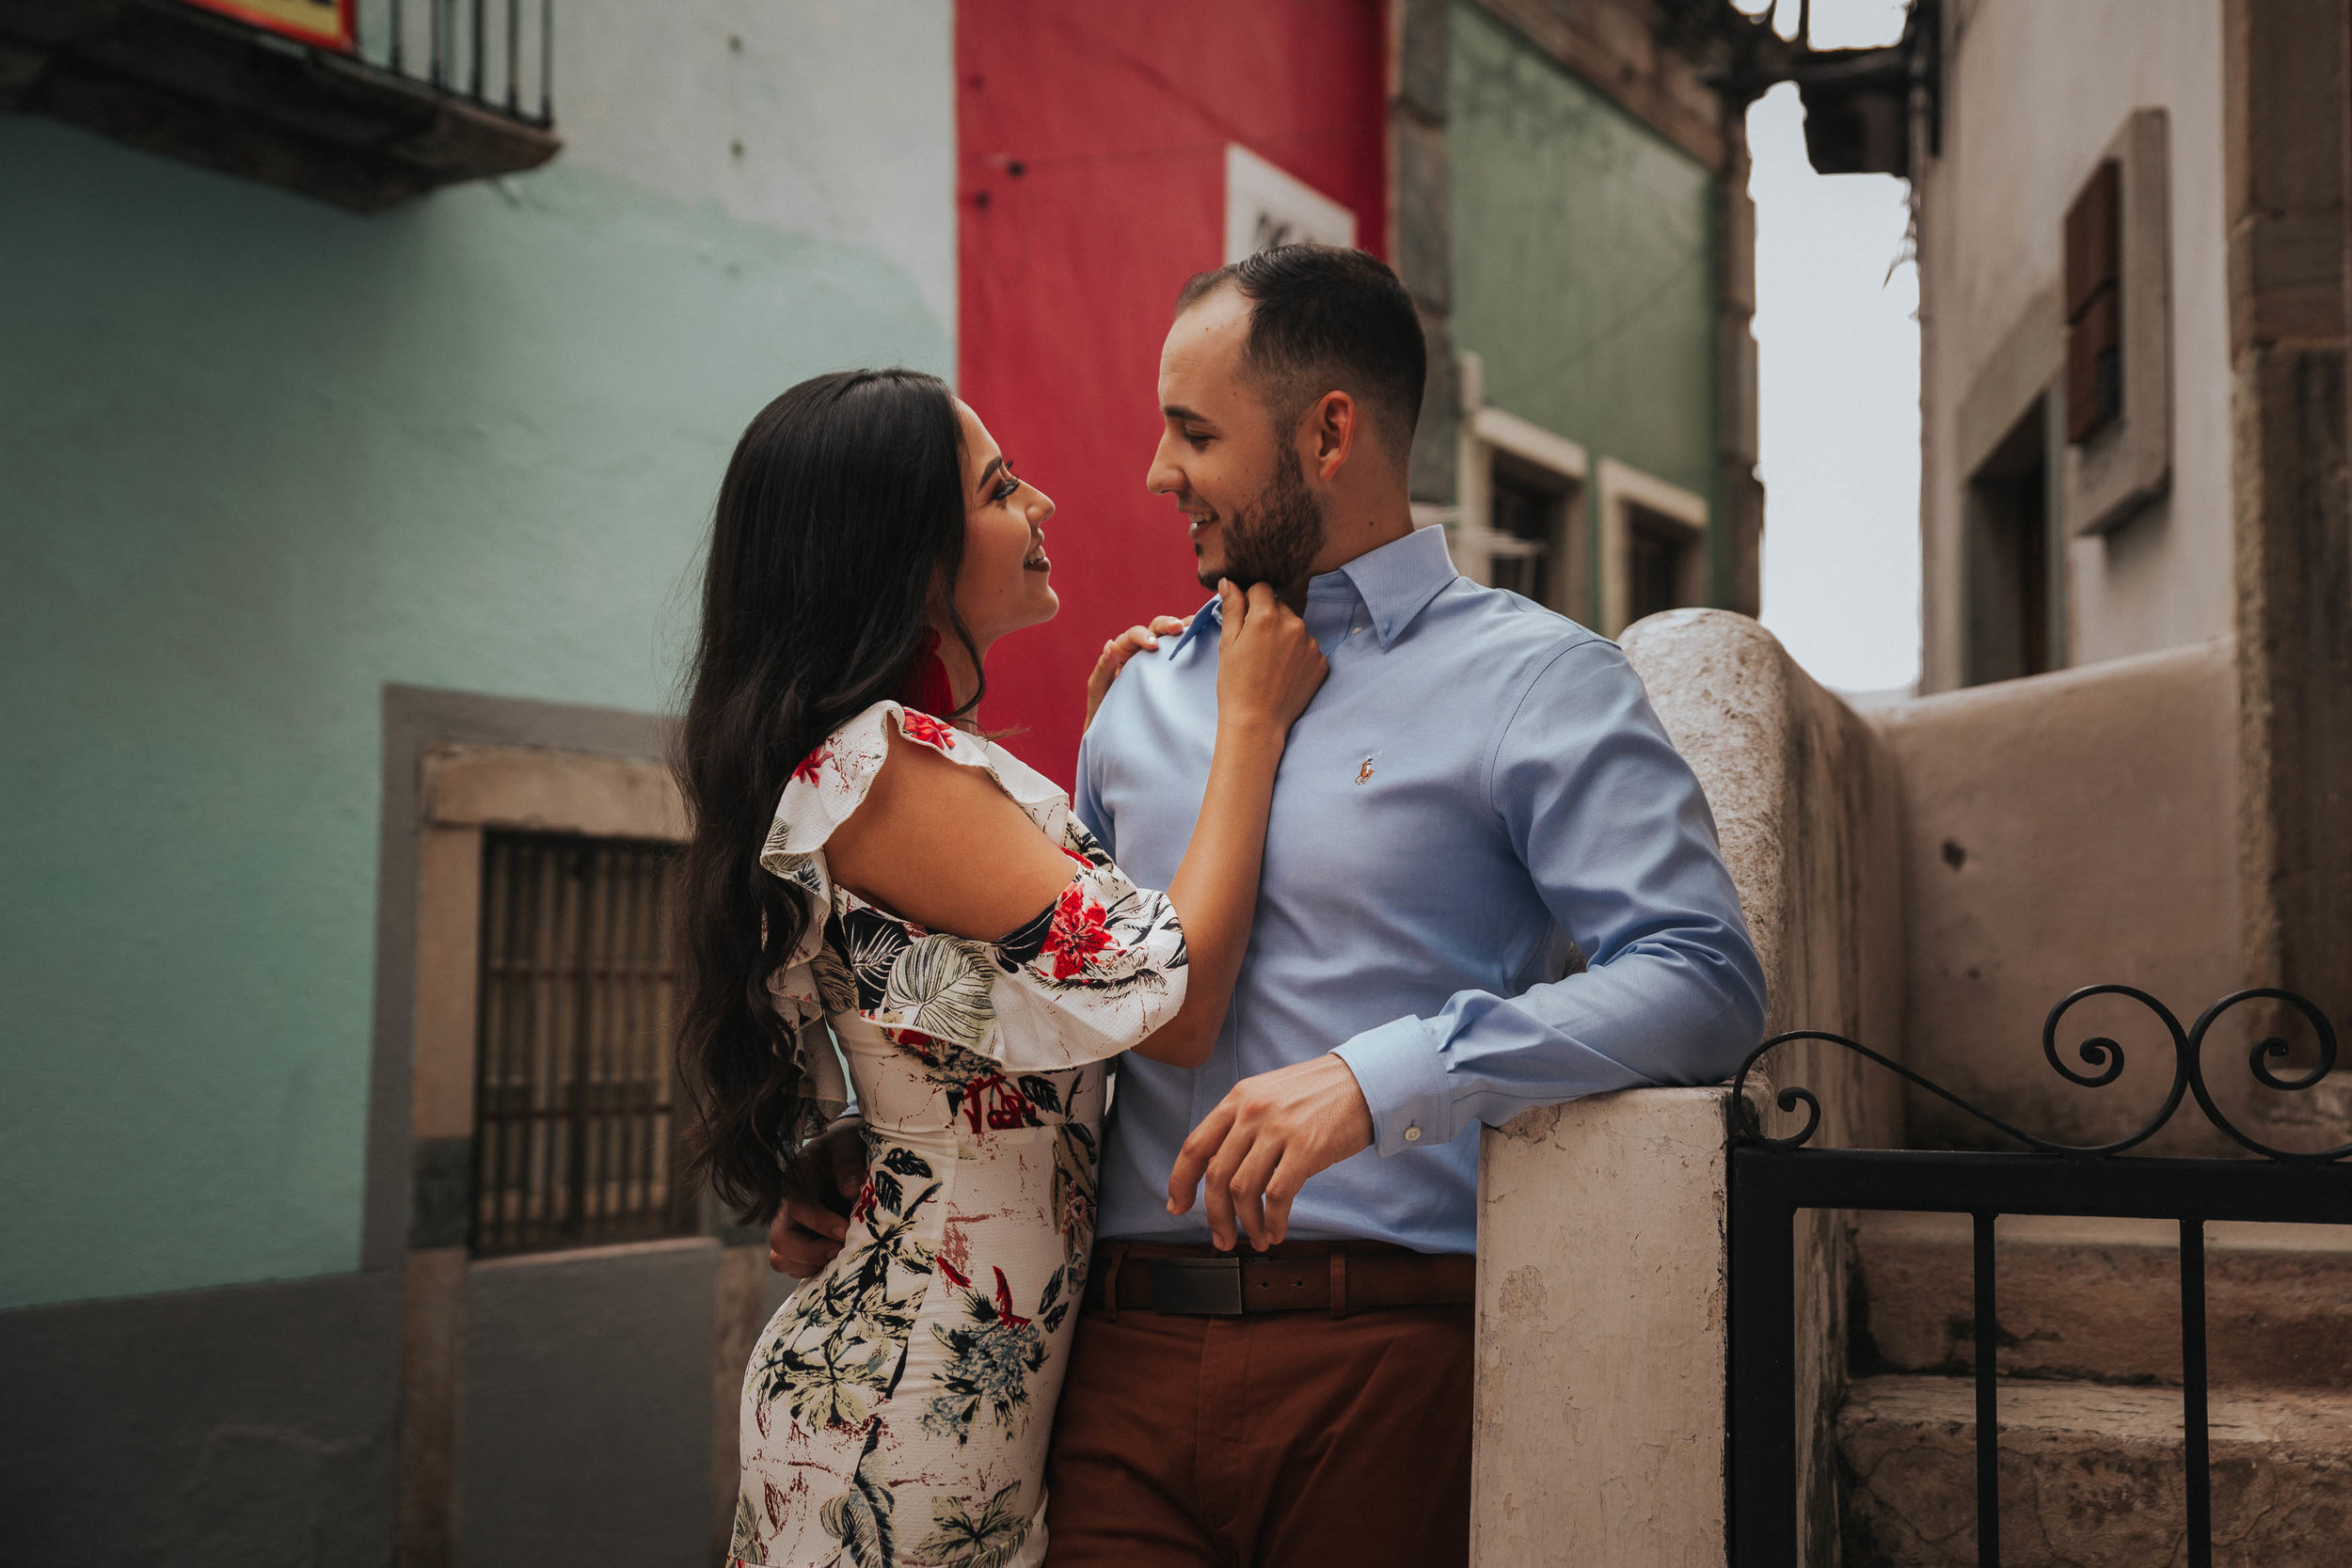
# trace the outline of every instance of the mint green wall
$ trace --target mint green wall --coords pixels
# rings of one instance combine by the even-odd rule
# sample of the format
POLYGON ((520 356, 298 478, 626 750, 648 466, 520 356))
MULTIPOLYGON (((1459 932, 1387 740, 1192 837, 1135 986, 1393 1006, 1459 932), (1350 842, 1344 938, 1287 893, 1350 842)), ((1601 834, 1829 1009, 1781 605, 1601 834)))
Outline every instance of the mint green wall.
POLYGON ((1453 334, 1456 346, 1483 356, 1486 401, 1584 444, 1594 460, 1612 456, 1716 501, 1716 196, 1711 174, 1476 6, 1456 3, 1452 11, 1449 128, 1453 194, 1453 334))
POLYGON ((347 1271, 358 1262, 376 897, 380 689, 388 680, 644 710, 666 706, 691 612, 691 570, 726 454, 750 414, 788 383, 826 368, 897 360, 952 374, 952 335, 927 298, 953 295, 871 251, 841 248, 559 160, 538 175, 456 188, 369 218, 136 152, 40 119, 0 116, 0 1306, 347 1271))

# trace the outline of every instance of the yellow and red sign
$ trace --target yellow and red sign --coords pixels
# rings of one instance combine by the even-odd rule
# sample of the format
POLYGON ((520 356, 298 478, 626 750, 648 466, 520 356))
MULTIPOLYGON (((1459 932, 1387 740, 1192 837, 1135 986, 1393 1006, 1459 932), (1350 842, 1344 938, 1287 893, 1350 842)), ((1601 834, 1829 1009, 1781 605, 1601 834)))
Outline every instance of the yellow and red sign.
POLYGON ((184 0, 192 4, 313 46, 349 53, 356 48, 355 0, 184 0))

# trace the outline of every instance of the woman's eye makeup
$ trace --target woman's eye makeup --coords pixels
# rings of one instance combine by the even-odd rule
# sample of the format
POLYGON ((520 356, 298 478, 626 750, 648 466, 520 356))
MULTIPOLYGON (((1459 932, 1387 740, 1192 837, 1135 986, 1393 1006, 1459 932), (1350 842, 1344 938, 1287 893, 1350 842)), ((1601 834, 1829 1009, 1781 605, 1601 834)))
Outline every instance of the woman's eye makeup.
POLYGON ((1005 501, 1018 492, 1023 482, 1014 474, 1008 464, 1000 472, 997 483, 992 493, 992 499, 997 502, 1005 501))

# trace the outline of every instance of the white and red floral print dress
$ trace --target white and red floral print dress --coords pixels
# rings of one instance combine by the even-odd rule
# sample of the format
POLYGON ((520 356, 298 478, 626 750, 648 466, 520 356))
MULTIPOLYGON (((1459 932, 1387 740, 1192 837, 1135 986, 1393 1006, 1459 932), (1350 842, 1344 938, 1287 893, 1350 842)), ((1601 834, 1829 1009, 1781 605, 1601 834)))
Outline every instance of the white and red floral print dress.
POLYGON ((746 1374, 739 1427, 743 1480, 730 1552, 734 1563, 771 1568, 1034 1564, 1044 1560, 1044 1457, 1091 1243, 1105 1061, 1169 1022, 1183 1001, 1187 966, 1183 930, 1165 895, 1136 888, 1099 850, 1057 787, 997 746, 895 703, 882 703, 842 726, 800 766, 781 800, 761 863, 805 897, 812 920, 797 953, 771 987, 780 1012, 800 1023, 804 1093, 828 1113, 841 1109, 847 1088, 825 1029, 837 1040, 866 1121, 869 1180, 853 1206, 842 1252, 787 1300, 758 1338, 746 1374), (888 754, 888 729, 988 773, 1073 861, 1072 882, 1032 922, 993 942, 928 930, 833 883, 822 847, 860 804, 888 754))

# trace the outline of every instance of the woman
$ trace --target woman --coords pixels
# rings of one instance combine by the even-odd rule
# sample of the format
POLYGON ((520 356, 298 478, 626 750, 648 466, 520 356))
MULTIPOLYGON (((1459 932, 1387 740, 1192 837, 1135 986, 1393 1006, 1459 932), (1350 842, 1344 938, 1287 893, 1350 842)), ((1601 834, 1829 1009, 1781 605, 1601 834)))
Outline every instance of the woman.
MULTIPOLYGON (((1190 848, 1166 893, 1136 889, 1099 850, 1057 789, 973 726, 990 645, 1057 610, 1041 530, 1054 504, 1013 474, 977 417, 932 376, 888 370, 828 375, 794 387, 755 419, 734 454, 718 503, 679 769, 694 818, 685 866, 687 954, 680 1045, 693 1171, 753 1224, 773 1216, 803 1165, 794 1155, 856 1091, 869 1178, 851 1204, 843 1250, 787 1302, 756 1342, 742 1394, 743 1485, 730 1553, 741 1564, 1036 1563, 1044 1554, 1042 1465, 1089 1251, 1104 1060, 1127 1049, 1186 1067, 1207 1058, 1248 941, 1272 783, 1288 728, 1322 681, 1326 664, 1298 619, 1263 589, 1223 588, 1216 753, 1190 848)), ((1100 691, 1146 634, 1107 648, 1089 694, 1100 691)))

